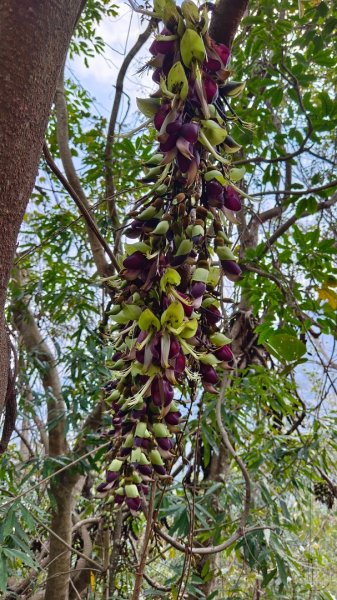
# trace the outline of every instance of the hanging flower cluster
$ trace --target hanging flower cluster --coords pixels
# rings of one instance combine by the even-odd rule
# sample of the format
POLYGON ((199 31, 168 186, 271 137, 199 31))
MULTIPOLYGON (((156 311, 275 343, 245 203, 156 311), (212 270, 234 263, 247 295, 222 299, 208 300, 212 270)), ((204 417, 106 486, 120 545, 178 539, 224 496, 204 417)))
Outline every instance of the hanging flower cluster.
POLYGON ((243 90, 243 83, 226 81, 230 74, 226 67, 230 51, 225 45, 215 43, 208 35, 208 19, 206 9, 201 12, 191 0, 185 0, 179 8, 172 0, 154 2, 156 12, 165 25, 150 47, 152 57, 149 64, 154 68, 153 78, 159 85, 158 91, 149 98, 138 100, 138 108, 151 119, 157 132, 158 150, 146 164, 143 181, 152 182, 151 191, 136 205, 125 233, 126 237, 134 242, 125 244, 125 255, 120 273, 109 282, 115 290, 115 304, 110 313, 111 324, 109 334, 114 351, 110 363, 112 378, 105 388, 106 400, 112 411, 112 460, 107 469, 105 481, 97 487, 101 494, 113 493, 116 503, 126 503, 133 514, 141 508, 141 496, 148 493, 148 485, 154 477, 167 478, 171 461, 174 457, 175 435, 179 430, 182 417, 177 398, 180 393, 200 384, 210 393, 215 393, 218 380, 217 368, 228 368, 234 358, 229 347, 230 340, 223 334, 218 287, 221 274, 220 267, 212 264, 214 258, 230 281, 238 280, 241 272, 226 235, 228 219, 237 223, 235 213, 241 209, 240 191, 236 184, 243 176, 244 170, 230 167, 231 155, 241 148, 228 133, 228 127, 235 116, 227 110, 227 97, 236 96, 243 90))

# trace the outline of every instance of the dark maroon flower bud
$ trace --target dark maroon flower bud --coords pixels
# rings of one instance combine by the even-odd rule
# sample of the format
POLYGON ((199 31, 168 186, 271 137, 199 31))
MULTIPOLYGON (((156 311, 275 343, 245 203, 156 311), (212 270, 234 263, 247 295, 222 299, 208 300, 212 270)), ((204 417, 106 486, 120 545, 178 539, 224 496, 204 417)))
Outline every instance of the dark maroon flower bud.
POLYGON ((148 495, 149 491, 149 486, 142 484, 140 484, 139 489, 140 490, 142 491, 145 496, 148 495))
POLYGON ((215 325, 220 319, 222 315, 218 308, 213 305, 211 305, 208 307, 203 309, 207 322, 210 325, 215 325))
POLYGON ((241 210, 241 202, 238 193, 230 186, 224 189, 224 206, 228 209, 233 211, 237 211, 241 210))
POLYGON ((189 169, 191 164, 191 159, 188 158, 179 152, 177 154, 177 162, 178 166, 182 173, 186 173, 189 169))
POLYGON ((202 376, 202 380, 206 383, 214 384, 218 382, 218 377, 216 372, 214 368, 210 365, 202 364, 201 362, 200 367, 200 371, 202 376))
POLYGON ((185 371, 186 360, 184 354, 182 354, 182 353, 178 355, 175 361, 174 372, 176 376, 180 375, 181 374, 185 371))
POLYGON ((132 451, 132 450, 131 446, 130 448, 121 448, 120 453, 121 456, 124 457, 130 455, 132 451))
POLYGON ((171 109, 170 104, 165 103, 160 106, 160 107, 158 111, 154 117, 154 125, 158 132, 160 130, 167 115, 170 111, 171 109))
POLYGON ((139 409, 133 409, 131 413, 131 418, 135 421, 141 420, 146 414, 147 408, 145 402, 143 406, 143 407, 139 409))
POLYGON ((178 425, 180 422, 181 417, 181 413, 178 411, 173 411, 168 413, 167 413, 164 418, 165 422, 169 425, 174 426, 178 425))
POLYGON ((115 430, 116 429, 120 429, 121 427, 121 421, 122 421, 121 417, 114 417, 112 420, 112 424, 115 430))
POLYGON ((123 503, 125 496, 117 494, 116 494, 114 498, 115 503, 121 505, 123 503))
POLYGON ((225 345, 214 352, 214 354, 218 359, 222 361, 229 362, 233 360, 233 354, 229 346, 225 345))
POLYGON ((158 465, 153 465, 153 467, 156 472, 157 473, 162 476, 164 476, 168 473, 167 472, 164 466, 158 465))
POLYGON ((160 151, 163 152, 167 152, 171 150, 175 147, 177 138, 175 134, 163 134, 163 136, 160 136, 160 151))
POLYGON ((218 94, 218 86, 215 82, 209 75, 204 72, 203 73, 203 85, 206 97, 207 103, 210 104, 215 101, 216 98, 218 94))
POLYGON ((103 390, 108 394, 110 394, 117 386, 117 382, 115 381, 110 381, 103 386, 103 390))
POLYGON ((173 443, 170 438, 164 437, 162 438, 156 438, 157 442, 159 447, 166 451, 170 451, 173 447, 173 443))
POLYGON ((174 391, 172 385, 165 379, 160 378, 156 377, 153 381, 151 385, 151 396, 153 403, 157 406, 162 406, 162 405, 166 406, 170 404, 172 400, 174 395, 174 391))
POLYGON ((229 49, 226 45, 221 43, 217 43, 212 40, 211 39, 211 43, 212 47, 216 53, 220 58, 223 64, 226 65, 230 54, 230 50, 229 49))
POLYGON ((208 71, 215 72, 216 72, 221 69, 221 64, 220 60, 217 59, 212 56, 208 56, 206 61, 203 63, 204 69, 205 67, 208 71))
POLYGON ((147 477, 150 477, 152 474, 152 467, 149 465, 143 465, 137 464, 137 469, 141 475, 143 475, 147 477))
POLYGON ((181 118, 179 118, 174 121, 170 122, 166 127, 166 132, 171 135, 174 134, 178 134, 180 131, 182 127, 182 122, 181 118))
POLYGON ((161 343, 159 334, 157 332, 151 341, 150 346, 151 352, 154 359, 160 359, 160 343, 161 343))
POLYGON ((132 422, 128 421, 124 422, 123 421, 122 428, 122 435, 124 436, 132 430, 133 426, 134 426, 132 422))
POLYGON ((104 482, 100 484, 96 487, 96 489, 98 493, 102 493, 106 491, 107 487, 107 483, 105 482, 104 482))
POLYGON ((144 363, 144 358, 145 350, 143 349, 141 350, 136 350, 135 357, 136 355, 136 360, 142 364, 144 363))
MULTIPOLYGON (((175 48, 175 40, 161 40, 155 39, 151 44, 149 50, 152 55, 155 56, 158 54, 165 54, 172 53, 175 48)), ((160 32, 160 36, 170 36, 171 32, 166 28, 164 27, 162 31, 160 32)))
POLYGON ((181 351, 181 347, 177 339, 171 336, 169 358, 173 358, 177 356, 180 352, 181 351))
POLYGON ((206 285, 204 282, 200 282, 198 281, 193 283, 190 292, 192 297, 195 298, 200 298, 205 293, 206 289, 206 285))
POLYGON ((142 269, 143 269, 148 266, 148 262, 145 256, 141 252, 137 251, 127 257, 123 262, 123 265, 125 269, 135 270, 142 269))
POLYGON ((213 200, 219 200, 223 195, 224 188, 223 187, 219 182, 214 179, 206 183, 206 189, 207 197, 208 201, 213 200))
POLYGON ((167 309, 170 304, 170 302, 169 298, 165 295, 166 296, 162 296, 162 307, 163 311, 167 309))
POLYGON ((106 474, 106 481, 107 483, 111 483, 117 480, 119 476, 119 472, 113 471, 107 471, 106 474))
POLYGON ((140 344, 145 340, 148 334, 147 332, 143 331, 141 331, 138 336, 137 339, 137 343, 140 344))
MULTIPOLYGON (((161 40, 155 39, 150 46, 149 50, 152 55, 155 56, 158 54, 171 54, 174 52, 176 43, 175 40, 161 40)), ((163 36, 167 35, 171 35, 171 32, 167 30, 164 30, 168 32, 166 33, 162 33, 159 35, 163 36)))
POLYGON ((158 68, 154 70, 152 75, 152 79, 154 82, 159 84, 160 82, 160 77, 162 73, 162 69, 160 68, 158 68))
POLYGON ((242 271, 238 264, 234 261, 228 260, 222 260, 221 263, 224 272, 227 277, 232 281, 236 281, 240 276, 242 271))
POLYGON ((126 503, 130 510, 133 511, 137 511, 140 509, 141 503, 141 499, 139 496, 135 498, 126 498, 126 503))
POLYGON ((138 447, 143 448, 147 450, 150 448, 150 440, 149 438, 145 438, 135 437, 134 439, 134 443, 135 447, 138 447))
POLYGON ((157 41, 155 40, 153 40, 149 48, 149 52, 154 56, 158 54, 159 53, 157 47, 157 41))
POLYGON ((197 142, 200 128, 199 124, 192 122, 188 123, 186 123, 181 127, 180 131, 180 135, 184 138, 189 142, 193 144, 197 142))

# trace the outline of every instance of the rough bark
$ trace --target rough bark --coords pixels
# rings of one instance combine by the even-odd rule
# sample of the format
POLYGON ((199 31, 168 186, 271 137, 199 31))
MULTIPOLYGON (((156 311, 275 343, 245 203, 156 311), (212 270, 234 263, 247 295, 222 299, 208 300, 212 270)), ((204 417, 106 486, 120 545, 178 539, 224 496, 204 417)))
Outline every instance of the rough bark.
POLYGON ((9 278, 16 247, 17 237, 26 207, 34 184, 43 142, 43 138, 51 105, 55 92, 57 79, 78 17, 84 5, 84 0, 50 0, 46 3, 39 0, 3 0, 0 4, 0 125, 0 170, 1 174, 0 195, 0 235, 2 243, 0 270, 0 410, 3 409, 8 377, 8 354, 3 315, 9 278))
POLYGON ((230 47, 242 19, 247 9, 249 0, 220 0, 215 6, 209 29, 210 36, 218 43, 222 43, 230 47))

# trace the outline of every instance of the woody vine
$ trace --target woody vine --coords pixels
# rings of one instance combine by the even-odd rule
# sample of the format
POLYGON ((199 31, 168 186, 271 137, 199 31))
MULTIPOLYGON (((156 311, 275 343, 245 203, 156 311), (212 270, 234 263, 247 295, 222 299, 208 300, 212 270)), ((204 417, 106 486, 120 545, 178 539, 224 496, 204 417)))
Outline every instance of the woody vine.
POLYGON ((209 35, 207 7, 200 9, 190 0, 185 0, 179 8, 174 1, 154 1, 154 17, 165 24, 150 46, 153 79, 160 87, 150 98, 137 100, 139 110, 150 119, 157 135, 158 150, 145 164, 143 181, 151 183, 150 191, 136 202, 125 229, 125 253, 118 274, 105 280, 112 294, 114 304, 109 313, 109 322, 104 331, 112 355, 108 362, 112 378, 105 386, 106 403, 112 415, 111 443, 105 480, 97 488, 102 496, 111 496, 116 504, 126 505, 134 516, 141 510, 150 487, 156 480, 169 481, 176 450, 176 439, 185 417, 179 397, 187 397, 196 400, 201 387, 210 394, 217 394, 221 371, 232 368, 234 359, 221 310, 220 291, 223 274, 233 283, 240 277, 241 271, 227 235, 229 223, 238 223, 236 213, 241 210, 241 197, 246 195, 238 186, 245 170, 231 167, 231 156, 241 148, 230 135, 233 121, 247 127, 230 106, 230 99, 239 95, 244 87, 243 83, 230 80, 230 71, 227 66, 230 54, 229 48, 213 41, 209 35))

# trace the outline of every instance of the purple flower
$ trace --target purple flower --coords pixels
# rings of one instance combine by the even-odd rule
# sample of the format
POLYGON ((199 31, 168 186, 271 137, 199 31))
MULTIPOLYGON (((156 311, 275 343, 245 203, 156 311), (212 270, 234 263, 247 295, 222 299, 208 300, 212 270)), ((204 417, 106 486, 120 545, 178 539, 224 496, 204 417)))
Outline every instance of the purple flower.
POLYGON ((224 189, 224 195, 223 193, 224 202, 224 206, 228 209, 234 211, 240 211, 241 209, 241 202, 238 194, 232 187, 228 186, 228 187, 224 189))
MULTIPOLYGON (((155 56, 159 54, 172 54, 175 50, 176 44, 176 40, 159 40, 155 39, 150 46, 149 50, 152 55, 155 56)), ((160 33, 160 36, 172 36, 171 32, 166 28, 164 27, 160 33)))
POLYGON ((206 284, 203 282, 199 282, 199 281, 193 283, 190 292, 192 297, 195 298, 195 299, 200 297, 203 296, 206 290, 206 284))
POLYGON ((172 336, 171 335, 170 341, 170 345, 169 358, 174 358, 180 353, 181 349, 181 347, 178 341, 172 336))
POLYGON ((228 260, 222 260, 221 263, 224 272, 227 278, 231 280, 232 281, 237 281, 242 273, 241 269, 238 264, 234 261, 228 260))
POLYGON ((166 451, 170 451, 173 447, 173 443, 171 439, 166 437, 161 437, 163 438, 156 438, 157 440, 158 446, 162 449, 166 451))
POLYGON ((181 413, 178 411, 173 411, 168 413, 167 413, 164 418, 166 423, 169 425, 173 426, 177 426, 180 422, 181 417, 181 413))
POLYGON ((202 377, 202 381, 206 383, 213 384, 217 383, 218 379, 217 373, 216 372, 214 368, 210 365, 202 364, 201 362, 200 367, 200 372, 202 377))
POLYGON ((141 499, 139 496, 135 498, 126 498, 126 503, 129 508, 131 512, 131 513, 136 512, 140 509, 141 505, 141 499))
POLYGON ((173 399, 174 393, 172 385, 165 379, 160 377, 156 377, 153 381, 151 385, 151 394, 152 402, 157 406, 168 406, 173 399))
POLYGON ((124 495, 116 494, 114 498, 115 503, 121 505, 123 502, 125 498, 125 496, 124 495))
POLYGON ((202 310, 204 314, 207 321, 208 325, 216 325, 216 324, 220 319, 222 315, 221 314, 221 313, 217 307, 213 305, 211 305, 206 308, 203 308, 202 310))
POLYGON ((218 95, 218 86, 211 76, 209 75, 208 75, 204 70, 202 79, 203 83, 204 93, 205 91, 206 99, 208 104, 212 104, 216 99, 218 95))
POLYGON ((154 125, 158 132, 160 130, 164 122, 166 117, 170 111, 171 107, 170 103, 164 102, 160 107, 155 116, 154 117, 154 125))
POLYGON ((158 465, 153 465, 153 467, 157 474, 161 475, 159 476, 163 476, 167 475, 167 472, 164 466, 158 465))
POLYGON ((119 471, 107 471, 106 474, 106 479, 107 483, 111 483, 117 480, 119 476, 119 471))
POLYGON ((146 477, 150 477, 152 474, 152 467, 149 465, 143 465, 137 464, 137 466, 136 467, 140 474, 146 477))
POLYGON ((220 348, 217 349, 214 353, 215 356, 220 360, 225 362, 229 362, 233 360, 233 354, 229 346, 225 345, 220 348))
POLYGON ((217 181, 213 179, 206 184, 206 192, 207 204, 208 206, 220 209, 224 207, 224 189, 222 185, 217 181))

